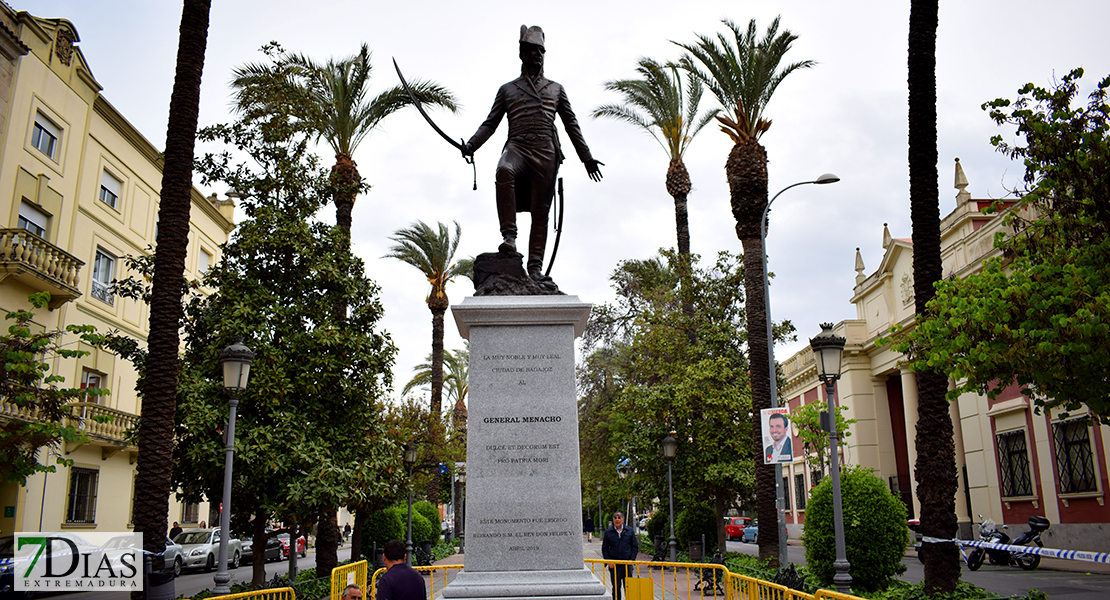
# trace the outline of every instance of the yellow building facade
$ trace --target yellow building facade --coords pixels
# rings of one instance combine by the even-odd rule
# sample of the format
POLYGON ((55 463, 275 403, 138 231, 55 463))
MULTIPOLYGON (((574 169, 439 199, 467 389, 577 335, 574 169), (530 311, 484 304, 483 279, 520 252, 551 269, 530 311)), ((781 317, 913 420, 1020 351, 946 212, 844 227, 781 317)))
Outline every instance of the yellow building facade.
MULTIPOLYGON (((956 505, 961 539, 974 539, 980 514, 1010 527, 1012 537, 1028 529, 1026 522, 1034 514, 1048 518, 1053 525, 1042 537, 1047 547, 1099 551, 1110 546, 1110 508, 1107 503, 1110 427, 1086 424, 1073 418, 1061 421, 1059 411, 1039 414, 1015 386, 1007 387, 995 401, 977 394, 965 394, 950 405, 959 478, 956 505)), ((857 419, 841 452, 842 463, 870 466, 906 504, 911 518, 921 513, 913 473, 918 403, 915 374, 906 366, 904 355, 876 342, 896 325, 912 326, 915 312, 911 238, 894 238, 885 226, 881 236, 883 258, 869 275, 858 250, 855 265, 856 275, 852 298, 858 318, 837 323, 833 331, 847 340, 834 402, 847 408, 845 417, 857 419)), ((984 259, 996 255, 993 236, 1004 229, 1002 215, 980 212, 994 200, 973 199, 957 159, 955 170, 956 206, 941 222, 943 277, 965 277, 981 269, 984 259)), ((816 401, 826 406, 824 386, 819 384, 812 350, 807 348, 781 362, 786 381, 779 398, 793 410, 816 401)), ((806 498, 821 474, 805 465, 796 449, 796 460, 783 468, 787 496, 787 522, 791 537, 799 536, 804 526, 806 498)), ((810 331, 800 330, 800 336, 812 337, 820 332, 815 325, 810 331)), ((795 435, 792 447, 802 450, 802 440, 795 435)))
MULTIPOLYGON (((129 276, 123 258, 148 253, 155 243, 162 160, 159 151, 106 100, 79 45, 77 29, 67 20, 36 17, 0 2, 0 311, 28 308, 27 295, 45 290, 52 294, 50 309, 37 312, 35 323, 44 330, 64 329, 68 324, 89 324, 101 332, 117 330, 144 343, 148 335, 149 305, 114 296, 107 289, 112 280, 129 276)), ((19 531, 82 529, 125 531, 131 527, 137 448, 126 441, 124 434, 142 412, 135 388, 137 375, 130 363, 111 353, 87 347, 91 354, 79 360, 52 359, 51 372, 66 377, 65 385, 107 388, 111 394, 71 405, 72 421, 88 433, 88 444, 63 444, 58 451, 75 464, 29 478, 26 486, 5 483, 0 490, 0 536, 19 531), (93 422, 93 415, 112 415, 112 423, 93 422)), ((232 201, 208 197, 193 189, 186 277, 196 278, 219 258, 220 249, 234 227, 232 201)), ((183 505, 171 497, 169 520, 190 523, 209 520, 209 504, 183 505)), ((29 418, 0 398, 0 419, 29 418)), ((38 460, 53 465, 56 456, 43 450, 38 460)), ((65 336, 63 343, 81 344, 74 335, 65 336)))

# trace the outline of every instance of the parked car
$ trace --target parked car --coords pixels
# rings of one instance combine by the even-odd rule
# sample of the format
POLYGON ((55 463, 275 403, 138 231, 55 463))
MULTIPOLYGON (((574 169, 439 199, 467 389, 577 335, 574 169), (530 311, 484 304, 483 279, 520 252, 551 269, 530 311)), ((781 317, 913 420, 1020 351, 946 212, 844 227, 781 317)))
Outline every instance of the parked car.
MULTIPOLYGON (((188 529, 179 534, 173 541, 182 547, 183 559, 183 568, 189 569, 196 568, 202 568, 209 572, 215 569, 218 560, 221 532, 219 528, 209 528, 207 529, 188 529)), ((228 568, 237 569, 241 560, 242 552, 240 539, 228 538, 228 568)))
POLYGON ((753 521, 752 524, 744 528, 741 540, 742 542, 758 543, 758 525, 757 521, 753 521))
POLYGON ((748 517, 726 517, 725 522, 726 540, 732 541, 741 539, 743 536, 743 529, 752 523, 752 519, 748 517))
MULTIPOLYGON (((290 537, 288 533, 281 533, 277 537, 281 544, 281 555, 283 559, 288 557, 289 549, 289 539, 290 537)), ((306 538, 300 535, 297 539, 297 552, 300 557, 307 557, 306 546, 306 538)))
MULTIPOLYGON (((267 538, 265 545, 264 562, 268 562, 281 560, 283 554, 282 545, 275 535, 267 538)), ((253 540, 249 537, 241 541, 242 554, 241 559, 243 563, 251 563, 253 560, 253 540)))
MULTIPOLYGON (((17 564, 14 555, 14 535, 0 536, 0 598, 30 598, 34 592, 17 592, 14 588, 14 574, 17 567, 25 569, 27 565, 25 560, 17 564)), ((77 546, 78 553, 96 553, 101 549, 81 537, 72 533, 62 534, 77 546)), ((56 539, 52 545, 52 553, 54 557, 64 557, 73 551, 65 542, 56 539)))

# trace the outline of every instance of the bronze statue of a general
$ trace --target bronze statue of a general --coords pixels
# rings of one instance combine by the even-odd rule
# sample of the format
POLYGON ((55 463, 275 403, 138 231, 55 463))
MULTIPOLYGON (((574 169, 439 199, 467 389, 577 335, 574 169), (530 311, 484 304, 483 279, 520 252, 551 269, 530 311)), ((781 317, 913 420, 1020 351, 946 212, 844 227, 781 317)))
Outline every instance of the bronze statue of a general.
POLYGON ((540 27, 527 27, 522 25, 519 43, 522 72, 520 77, 500 87, 489 115, 462 149, 464 157, 472 158, 475 151, 485 143, 498 127, 503 117, 507 115, 509 124, 508 139, 496 169, 496 203, 500 229, 503 239, 498 251, 507 254, 515 253, 517 233, 516 212, 531 212, 531 222, 526 269, 530 278, 537 281, 547 280, 541 269, 545 252, 549 212, 554 194, 559 166, 563 159, 555 124, 556 114, 562 119, 564 128, 592 180, 599 181, 602 177, 599 167, 602 163, 592 157, 562 85, 545 78, 543 73, 544 35, 540 27))

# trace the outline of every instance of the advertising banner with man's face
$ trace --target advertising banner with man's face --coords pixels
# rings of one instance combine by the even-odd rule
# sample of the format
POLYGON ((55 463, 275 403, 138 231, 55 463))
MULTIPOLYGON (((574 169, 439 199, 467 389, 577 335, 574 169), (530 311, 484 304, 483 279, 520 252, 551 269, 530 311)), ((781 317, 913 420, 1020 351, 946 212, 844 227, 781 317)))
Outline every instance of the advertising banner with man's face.
POLYGON ((763 454, 765 464, 788 463, 793 461, 792 444, 792 436, 791 432, 788 407, 761 409, 761 418, 764 450, 763 454))

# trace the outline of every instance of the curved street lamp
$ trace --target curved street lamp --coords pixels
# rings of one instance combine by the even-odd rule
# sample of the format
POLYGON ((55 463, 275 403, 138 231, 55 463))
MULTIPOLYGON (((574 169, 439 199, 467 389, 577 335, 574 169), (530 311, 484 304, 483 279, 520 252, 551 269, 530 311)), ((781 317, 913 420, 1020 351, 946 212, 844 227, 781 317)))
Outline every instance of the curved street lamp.
MULTIPOLYGON (((795 183, 784 188, 774 195, 765 207, 760 220, 761 232, 761 245, 763 252, 763 287, 765 307, 768 363, 771 408, 778 407, 777 373, 775 368, 774 345, 770 304, 768 265, 766 246, 766 239, 769 210, 776 199, 784 192, 798 186, 811 184, 824 185, 838 182, 841 178, 831 173, 824 173, 814 180, 795 183)), ((779 545, 779 565, 788 564, 787 551, 787 538, 784 511, 784 494, 788 493, 782 485, 782 465, 776 462, 775 467, 777 522, 779 545)))
POLYGON ((403 460, 408 476, 408 506, 407 529, 406 552, 406 562, 410 567, 412 564, 413 541, 412 538, 412 499, 413 495, 412 484, 412 471, 417 459, 417 447, 410 441, 406 446, 403 460))
POLYGON ((839 470, 838 434, 836 428, 834 395, 835 391, 835 383, 840 377, 843 350, 847 340, 832 333, 832 323, 821 323, 822 332, 810 340, 816 363, 819 381, 824 382, 827 402, 827 420, 823 423, 829 433, 830 455, 830 467, 833 491, 834 527, 836 558, 833 564, 836 574, 832 577, 838 591, 845 594, 850 593, 850 586, 852 579, 849 573, 850 565, 846 557, 839 470))
POLYGON ((232 338, 232 344, 221 351, 218 356, 222 364, 223 376, 223 386, 229 397, 229 417, 225 437, 225 466, 222 502, 220 516, 219 565, 214 578, 215 587, 213 592, 217 595, 224 595, 230 593, 230 576, 227 570, 230 510, 234 448, 234 432, 239 394, 246 388, 250 372, 250 368, 256 354, 243 344, 241 335, 232 338))
POLYGON ((667 463, 668 499, 670 536, 668 545, 670 562, 677 562, 677 545, 675 533, 674 522, 673 486, 672 477, 672 464, 676 454, 677 445, 677 441, 673 436, 674 432, 672 432, 662 440, 662 447, 667 463))

